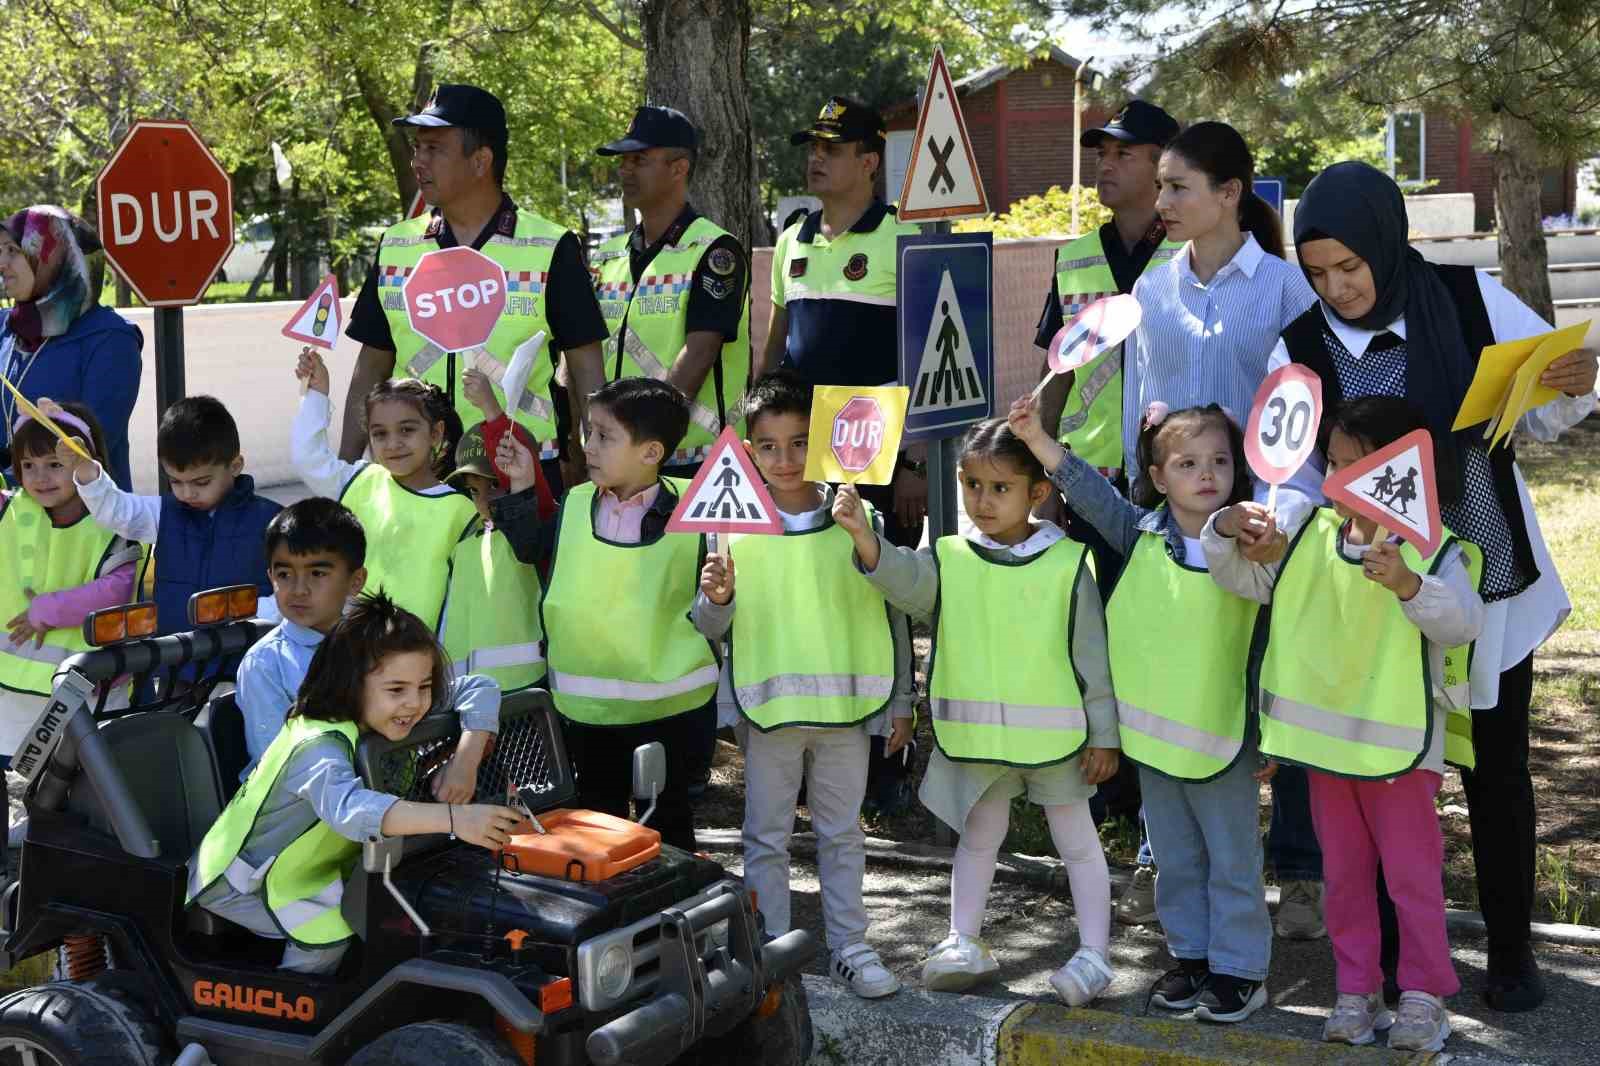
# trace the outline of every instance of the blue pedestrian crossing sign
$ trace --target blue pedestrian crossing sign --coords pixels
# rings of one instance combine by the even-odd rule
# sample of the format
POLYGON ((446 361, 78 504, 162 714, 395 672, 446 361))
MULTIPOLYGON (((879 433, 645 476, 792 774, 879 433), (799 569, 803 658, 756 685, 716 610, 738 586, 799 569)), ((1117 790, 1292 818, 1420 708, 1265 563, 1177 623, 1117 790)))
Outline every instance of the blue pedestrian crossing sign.
POLYGON ((1285 187, 1283 179, 1266 177, 1256 177, 1253 181, 1253 191, 1268 203, 1279 214, 1283 214, 1285 187))
POLYGON ((992 271, 992 234, 944 234, 899 237, 897 252, 897 294, 900 382, 909 392, 904 438, 914 440, 952 436, 973 422, 992 416, 994 391, 992 271))

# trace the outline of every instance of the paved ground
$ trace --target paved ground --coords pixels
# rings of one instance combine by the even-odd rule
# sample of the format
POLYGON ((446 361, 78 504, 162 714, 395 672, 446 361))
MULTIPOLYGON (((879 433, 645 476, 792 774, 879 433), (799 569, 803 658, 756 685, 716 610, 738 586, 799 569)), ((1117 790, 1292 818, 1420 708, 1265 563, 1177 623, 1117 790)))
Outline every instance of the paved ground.
MULTIPOLYGON (((1450 1003, 1456 1033, 1445 1050, 1458 1056, 1477 1056, 1554 1066, 1600 1061, 1600 951, 1541 945, 1540 958, 1550 989, 1550 1000, 1542 1011, 1506 1016, 1481 1004, 1485 959, 1481 940, 1456 940, 1455 957, 1464 988, 1450 1003)), ((996 881, 984 934, 1002 963, 998 979, 974 990, 979 995, 1007 999, 1052 997, 1047 978, 1077 947, 1070 901, 1030 887, 996 881)), ((871 938, 889 967, 907 983, 916 982, 922 954, 943 936, 947 928, 948 878, 939 873, 868 867, 866 901, 873 924, 871 938)), ((1273 1005, 1244 1024, 1264 1033, 1319 1041, 1322 1022, 1334 998, 1332 959, 1327 941, 1295 942, 1276 940, 1269 985, 1273 1005)), ((1150 984, 1171 964, 1158 928, 1117 928, 1112 935, 1112 960, 1118 974, 1109 995, 1095 1006, 1126 1014, 1141 1013, 1150 984)), ((814 865, 795 863, 793 905, 795 921, 822 937, 818 887, 814 865)), ((737 851, 713 850, 713 856, 738 871, 741 859, 737 851)), ((810 972, 825 973, 825 957, 811 965, 810 972)))

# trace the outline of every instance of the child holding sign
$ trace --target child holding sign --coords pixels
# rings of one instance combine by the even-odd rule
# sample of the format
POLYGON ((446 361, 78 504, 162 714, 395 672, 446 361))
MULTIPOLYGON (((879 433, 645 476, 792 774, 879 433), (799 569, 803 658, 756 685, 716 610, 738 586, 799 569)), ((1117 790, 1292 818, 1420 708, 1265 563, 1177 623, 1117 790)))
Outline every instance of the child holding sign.
MULTIPOLYGON (((1338 999, 1323 1032, 1326 1040, 1364 1045, 1391 1022, 1390 1048, 1438 1051, 1451 1031, 1442 1000, 1459 989, 1446 936, 1441 878, 1443 843, 1434 804, 1443 769, 1450 697, 1444 686, 1446 651, 1476 639, 1486 610, 1477 590, 1477 552, 1448 534, 1428 559, 1409 545, 1373 541, 1379 524, 1339 502, 1283 529, 1289 542, 1273 563, 1253 563, 1242 557, 1236 536, 1247 521, 1263 522, 1271 537, 1276 524, 1260 505, 1246 501, 1215 514, 1201 536, 1214 580, 1231 592, 1274 606, 1261 671, 1260 737, 1264 754, 1310 767, 1312 811, 1324 855, 1326 920, 1336 959, 1338 999), (1400 920, 1398 1020, 1384 1008, 1376 884, 1379 865, 1400 920)), ((1427 424, 1420 413, 1399 398, 1367 397, 1342 404, 1327 422, 1329 476, 1427 424)))
MULTIPOLYGON (((707 557, 695 610, 696 625, 711 641, 730 636, 729 683, 741 721, 737 730, 744 751, 746 798, 743 832, 746 883, 754 890, 771 936, 790 930, 789 841, 801 779, 817 837, 823 912, 833 978, 866 999, 895 993, 901 985, 866 940, 867 916, 862 897, 865 852, 860 813, 866 790, 871 735, 887 736, 886 754, 894 755, 911 739, 912 649, 905 619, 851 565, 851 536, 831 519, 833 495, 827 485, 804 477, 813 387, 782 368, 756 381, 743 406, 749 448, 783 522, 783 536, 731 535, 726 554, 707 557)), ((876 513, 868 511, 874 530, 880 528, 876 513)))
POLYGON ((1103 476, 1047 435, 1038 417, 1036 400, 1028 396, 1014 403, 1008 419, 1074 512, 1093 524, 1114 552, 1126 560, 1105 612, 1122 750, 1141 766, 1140 783, 1151 846, 1162 862, 1156 881, 1156 909, 1178 967, 1160 978, 1150 996, 1154 1004, 1218 1022, 1239 1022, 1265 1004, 1273 931, 1263 895, 1261 842, 1256 822, 1261 774, 1248 720, 1248 662, 1259 607, 1220 589, 1209 577, 1199 535, 1213 511, 1251 497, 1241 430, 1217 404, 1168 413, 1164 404, 1151 404, 1140 424, 1133 503, 1124 500, 1103 476))
POLYGON ((441 481, 452 469, 455 446, 463 434, 459 417, 441 388, 412 379, 387 379, 371 390, 365 402, 367 436, 376 462, 338 460, 328 442, 327 429, 331 413, 328 370, 321 354, 312 347, 302 348, 295 374, 309 386, 291 429, 291 460, 302 479, 316 494, 338 498, 360 519, 368 539, 366 589, 386 592, 401 607, 418 616, 438 632, 442 626, 450 573, 450 555, 478 515, 470 498, 441 481))
POLYGON ((1080 949, 1050 979, 1060 999, 1072 1006, 1086 1005, 1104 992, 1114 976, 1107 957, 1111 913, 1108 869, 1087 803, 1097 784, 1114 773, 1118 764, 1116 712, 1107 657, 1104 609, 1085 550, 1051 522, 1034 522, 1029 514, 1051 491, 1045 473, 1026 445, 998 418, 974 425, 963 445, 958 471, 965 507, 975 526, 970 540, 952 535, 921 551, 890 547, 871 526, 857 491, 847 484, 836 493, 832 517, 853 539, 860 567, 891 602, 915 618, 932 619, 935 629, 929 684, 937 749, 931 757, 919 797, 935 815, 962 834, 952 868, 950 935, 932 949, 922 971, 928 989, 961 990, 999 968, 979 933, 1001 843, 1007 833, 1011 799, 1024 795, 1044 808, 1050 832, 1066 868, 1079 923, 1080 949))

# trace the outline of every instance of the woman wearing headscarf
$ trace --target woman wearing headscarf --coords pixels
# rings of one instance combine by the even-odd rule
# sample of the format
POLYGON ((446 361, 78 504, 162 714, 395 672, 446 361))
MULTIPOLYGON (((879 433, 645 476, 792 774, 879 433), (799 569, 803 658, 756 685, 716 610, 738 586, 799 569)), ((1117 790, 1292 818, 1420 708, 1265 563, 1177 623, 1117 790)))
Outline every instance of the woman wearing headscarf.
MULTIPOLYGON (((1529 944, 1533 900, 1535 811, 1527 754, 1533 653, 1559 626, 1572 609, 1545 544, 1511 445, 1487 451, 1481 424, 1455 433, 1451 428, 1485 346, 1544 333, 1551 327, 1494 279, 1472 267, 1432 264, 1411 247, 1404 197, 1392 178, 1361 162, 1344 162, 1326 169, 1310 183, 1294 214, 1294 238, 1301 266, 1320 301, 1285 329, 1270 367, 1292 360, 1313 369, 1322 380, 1325 407, 1330 410, 1346 399, 1375 395, 1404 397, 1426 415, 1438 459, 1442 522, 1485 553, 1481 592, 1489 611, 1472 659, 1470 683, 1476 767, 1461 773, 1469 810, 1479 896, 1488 936, 1488 1004, 1506 1011, 1531 1010, 1542 1002, 1545 989, 1529 944)), ((1583 349, 1552 362, 1539 381, 1563 394, 1521 417, 1519 428, 1538 440, 1552 441, 1595 409, 1596 356, 1583 349)))
MULTIPOLYGON (((93 229, 83 220, 56 206, 38 205, 13 214, 0 225, 0 281, 13 304, 0 323, 0 372, 32 402, 45 395, 59 402, 80 402, 89 407, 103 426, 108 452, 106 469, 120 488, 131 491, 127 427, 140 385, 143 336, 138 328, 98 302, 99 294, 91 283, 90 258, 102 249, 93 229)), ((15 397, 0 387, 0 447, 6 446, 17 415, 15 397)))

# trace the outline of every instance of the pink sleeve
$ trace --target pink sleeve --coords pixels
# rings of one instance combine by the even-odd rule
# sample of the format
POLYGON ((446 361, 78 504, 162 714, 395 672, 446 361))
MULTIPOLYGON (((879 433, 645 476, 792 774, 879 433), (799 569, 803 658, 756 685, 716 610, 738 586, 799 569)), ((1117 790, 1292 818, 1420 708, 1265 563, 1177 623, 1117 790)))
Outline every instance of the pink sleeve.
POLYGON ((53 628, 76 628, 94 611, 128 602, 135 582, 137 563, 129 562, 92 581, 76 587, 39 595, 29 603, 28 620, 35 625, 53 628))

